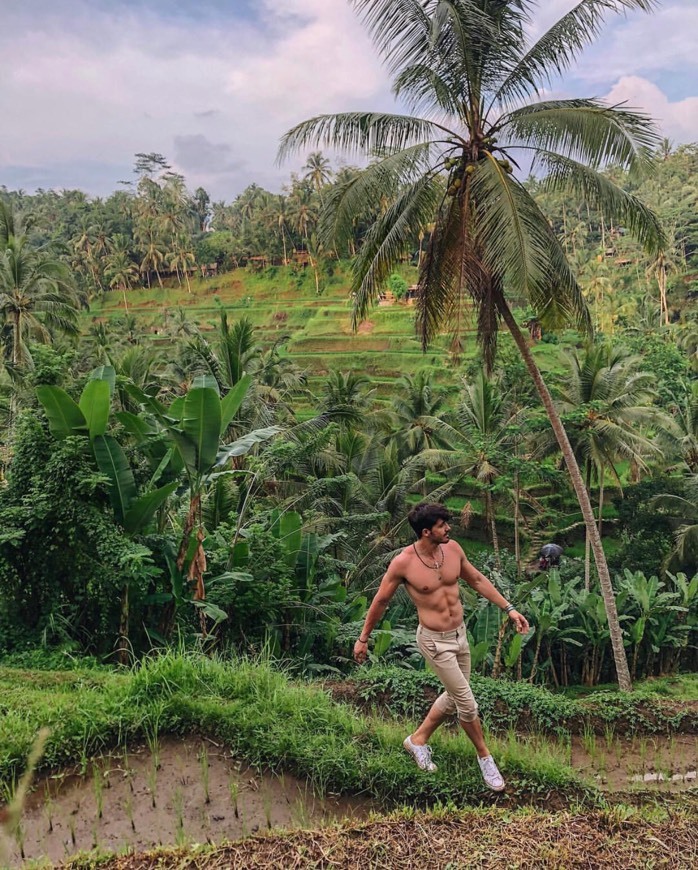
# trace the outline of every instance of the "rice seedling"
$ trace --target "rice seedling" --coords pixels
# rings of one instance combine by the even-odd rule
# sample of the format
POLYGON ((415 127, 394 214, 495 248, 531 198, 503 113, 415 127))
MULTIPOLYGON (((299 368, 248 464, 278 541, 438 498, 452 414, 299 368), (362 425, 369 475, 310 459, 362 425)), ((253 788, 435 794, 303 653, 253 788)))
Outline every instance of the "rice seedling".
POLYGON ((93 787, 95 798, 97 815, 97 819, 101 820, 103 816, 103 801, 104 777, 101 769, 97 764, 93 764, 93 787))
POLYGON ((612 723, 606 723, 604 731, 604 735, 607 749, 610 753, 614 743, 615 731, 615 725, 612 723))
POLYGON ((134 833, 136 832, 136 828, 134 819, 134 815, 133 800, 132 793, 129 793, 126 798, 125 803, 125 808, 127 816, 130 822, 131 828, 134 833))
POLYGON ((75 848, 76 844, 76 826, 75 817, 71 816, 69 820, 69 830, 72 844, 75 848))
POLYGON ((268 829, 271 829, 272 825, 272 797, 270 789, 267 787, 262 788, 262 802, 265 819, 268 829))
POLYGON ((643 737, 644 738, 640 738, 638 745, 638 751, 642 768, 643 774, 646 770, 646 767, 648 744, 647 738, 643 737))
POLYGON ((229 781, 229 792, 236 820, 239 816, 239 809, 238 805, 239 791, 239 782, 232 776, 229 781))
POLYGON ((201 772, 202 781, 204 792, 205 803, 210 804, 210 771, 209 758, 207 748, 204 743, 201 748, 199 755, 199 759, 201 772))
POLYGON ((48 782, 45 787, 44 802, 44 814, 46 817, 48 824, 48 832, 53 833, 53 812, 54 804, 48 782))
POLYGON ((152 808, 155 809, 157 805, 157 793, 158 771, 158 767, 153 757, 149 768, 147 776, 148 787, 150 792, 152 808))
POLYGON ((176 844, 181 847, 186 844, 186 838, 184 826, 183 795, 182 790, 177 788, 174 794, 173 804, 176 818, 176 844))
POLYGON ((582 736, 582 744, 587 755, 594 761, 597 753, 597 744, 596 735, 593 729, 589 723, 585 723, 585 724, 582 736))

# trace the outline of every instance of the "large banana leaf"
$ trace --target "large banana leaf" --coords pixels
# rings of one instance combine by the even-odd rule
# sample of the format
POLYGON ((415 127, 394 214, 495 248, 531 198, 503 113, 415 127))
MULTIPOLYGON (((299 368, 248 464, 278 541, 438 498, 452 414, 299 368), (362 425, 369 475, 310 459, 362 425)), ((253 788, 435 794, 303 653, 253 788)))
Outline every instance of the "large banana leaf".
POLYGON ((211 388, 220 396, 220 388, 218 382, 214 376, 210 374, 205 374, 195 377, 192 383, 192 388, 211 388))
POLYGON ((145 439, 148 435, 154 434, 156 430, 152 424, 142 417, 127 411, 121 411, 114 414, 129 434, 133 435, 141 441, 145 439))
POLYGON ((121 447, 113 437, 108 435, 97 435, 93 442, 93 450, 97 464, 101 472, 107 476, 110 482, 109 494, 118 523, 125 527, 125 517, 136 496, 136 484, 127 459, 121 447))
POLYGON ((79 406, 86 420, 90 439, 94 439, 98 435, 104 435, 107 428, 110 410, 110 390, 108 381, 95 379, 88 381, 81 395, 79 406))
POLYGON ((144 530, 151 521, 157 510, 163 503, 177 488, 179 484, 175 481, 167 485, 139 497, 131 505, 124 517, 124 529, 131 534, 144 530))
POLYGON ((209 471, 216 461, 220 440, 221 418, 221 402, 216 392, 210 388, 192 388, 187 394, 185 398, 181 422, 182 428, 185 435, 195 446, 196 454, 196 472, 200 475, 209 471))
POLYGON ((269 440, 277 434, 282 431, 280 427, 274 426, 255 430, 229 444, 224 446, 218 454, 215 465, 216 467, 220 467, 224 465, 232 458, 246 454, 257 444, 269 440))
POLYGON ((174 420, 181 421, 184 407, 185 396, 181 396, 173 400, 166 415, 174 420))
POLYGON ((250 375, 245 374, 226 395, 221 401, 221 436, 222 436, 240 407, 249 389, 252 379, 250 375))
POLYGON ((128 382, 125 386, 127 393, 142 406, 148 408, 158 419, 162 420, 166 419, 167 413, 167 408, 160 402, 152 396, 151 396, 135 384, 128 382))
POLYGON ((299 513, 292 511, 285 512, 274 510, 271 529, 273 534, 282 544, 284 551, 284 560, 291 569, 295 569, 299 558, 302 540, 302 519, 299 513))
POLYGON ((101 380, 106 382, 109 386, 110 396, 112 396, 114 392, 116 384, 116 373, 114 368, 109 365, 103 365, 96 368, 89 373, 89 380, 101 380))
POLYGON ((57 438, 63 438, 73 435, 87 434, 87 422, 83 413, 73 399, 62 389, 55 386, 43 385, 36 388, 36 395, 43 407, 47 416, 51 433, 57 438))

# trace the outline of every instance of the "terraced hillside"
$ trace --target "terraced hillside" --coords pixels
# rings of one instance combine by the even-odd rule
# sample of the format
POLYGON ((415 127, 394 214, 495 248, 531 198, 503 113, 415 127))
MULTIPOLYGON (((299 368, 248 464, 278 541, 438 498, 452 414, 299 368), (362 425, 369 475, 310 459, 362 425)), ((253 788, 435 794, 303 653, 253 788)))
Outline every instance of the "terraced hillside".
MULTIPOLYGON (((85 314, 84 330, 97 321, 113 323, 127 314, 137 319, 138 329, 151 336, 154 344, 162 346, 172 342, 183 317, 205 331, 215 329, 221 305, 234 317, 246 315, 257 329, 257 337, 264 346, 279 343, 282 351, 308 373, 311 386, 331 370, 354 371, 372 377, 378 398, 388 396, 393 380, 403 374, 411 374, 426 366, 433 368, 435 382, 443 384, 453 383, 458 367, 448 350, 449 338, 444 334, 425 355, 415 336, 413 303, 390 300, 378 304, 356 332, 352 329, 349 281, 345 268, 338 267, 332 276, 325 278, 318 295, 312 272, 278 267, 256 273, 241 269, 210 278, 192 281, 191 290, 177 286, 129 291, 125 298, 121 292, 108 293, 85 314)), ((467 363, 476 354, 475 333, 471 323, 465 329, 465 346, 460 365, 467 363)), ((539 344, 537 354, 543 368, 548 370, 558 354, 553 345, 539 344)), ((405 277, 412 281, 414 274, 406 269, 405 277)))

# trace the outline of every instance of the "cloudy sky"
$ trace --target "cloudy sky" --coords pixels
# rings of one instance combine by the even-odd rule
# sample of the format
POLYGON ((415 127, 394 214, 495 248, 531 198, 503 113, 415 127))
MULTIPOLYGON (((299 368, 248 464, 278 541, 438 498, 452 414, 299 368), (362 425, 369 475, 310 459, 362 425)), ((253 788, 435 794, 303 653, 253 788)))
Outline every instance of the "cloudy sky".
MULTIPOLYGON (((191 186, 204 185, 214 198, 230 200, 252 181, 277 191, 293 166, 278 168, 273 164, 280 135, 296 122, 321 112, 393 107, 389 82, 347 0, 19 0, 0 0, 3 26, 0 31, 0 184, 31 191, 38 187, 79 188, 96 195, 106 195, 132 175, 133 155, 139 151, 163 153, 191 186)), ((665 134, 677 142, 698 141, 698 0, 664 0, 652 16, 637 13, 613 20, 601 42, 588 50, 574 72, 556 87, 560 94, 608 97, 646 110, 656 118, 665 134)), ((575 5, 575 0, 539 0, 538 31, 575 5)))

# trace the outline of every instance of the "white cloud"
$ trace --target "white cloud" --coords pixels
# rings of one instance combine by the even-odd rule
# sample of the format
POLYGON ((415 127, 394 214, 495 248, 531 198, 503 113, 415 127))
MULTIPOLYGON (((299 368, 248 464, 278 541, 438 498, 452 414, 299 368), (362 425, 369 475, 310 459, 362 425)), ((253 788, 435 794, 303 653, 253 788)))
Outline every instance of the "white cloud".
MULTIPOLYGON (((0 116, 6 120, 0 131, 0 185, 14 178, 36 178, 44 185, 76 184, 96 193, 109 193, 130 169, 135 151, 161 151, 184 173, 190 186, 204 185, 214 197, 230 199, 252 180, 276 190, 293 166, 278 169, 274 164, 279 138, 291 125, 315 114, 361 108, 392 108, 388 80, 366 33, 347 0, 257 0, 243 4, 229 0, 198 5, 192 0, 141 0, 137 3, 101 0, 23 0, 3 8, 3 26, 0 30, 0 116)), ((696 139, 695 72, 698 55, 693 45, 698 26, 698 0, 666 0, 658 15, 635 14, 619 20, 601 48, 584 55, 579 81, 569 87, 600 93, 614 84, 611 99, 628 99, 664 121, 673 139, 696 139), (687 99, 671 103, 653 80, 668 69, 675 83, 685 74, 687 99)), ((573 6, 577 0, 542 0, 536 20, 538 32, 573 6)))
MULTIPOLYGON (((90 160, 129 167, 136 151, 158 151, 177 161, 191 185, 208 184, 214 196, 230 198, 252 180, 277 188, 289 171, 273 166, 280 136, 293 124, 313 114, 374 103, 386 96, 387 82, 368 39, 344 0, 262 0, 257 23, 247 18, 166 18, 146 9, 120 6, 109 12, 88 0, 63 1, 61 10, 30 0, 27 8, 20 7, 0 33, 0 50, 3 60, 0 114, 15 121, 0 129, 0 185, 8 167, 53 168, 59 178, 61 165, 90 160)), ((105 178, 104 191, 112 190, 118 178, 105 178)))
POLYGON ((613 104, 622 102, 633 108, 639 109, 648 114, 657 122, 662 131, 667 137, 681 142, 698 141, 698 96, 672 102, 656 84, 640 76, 623 76, 613 87, 604 99, 613 104))

